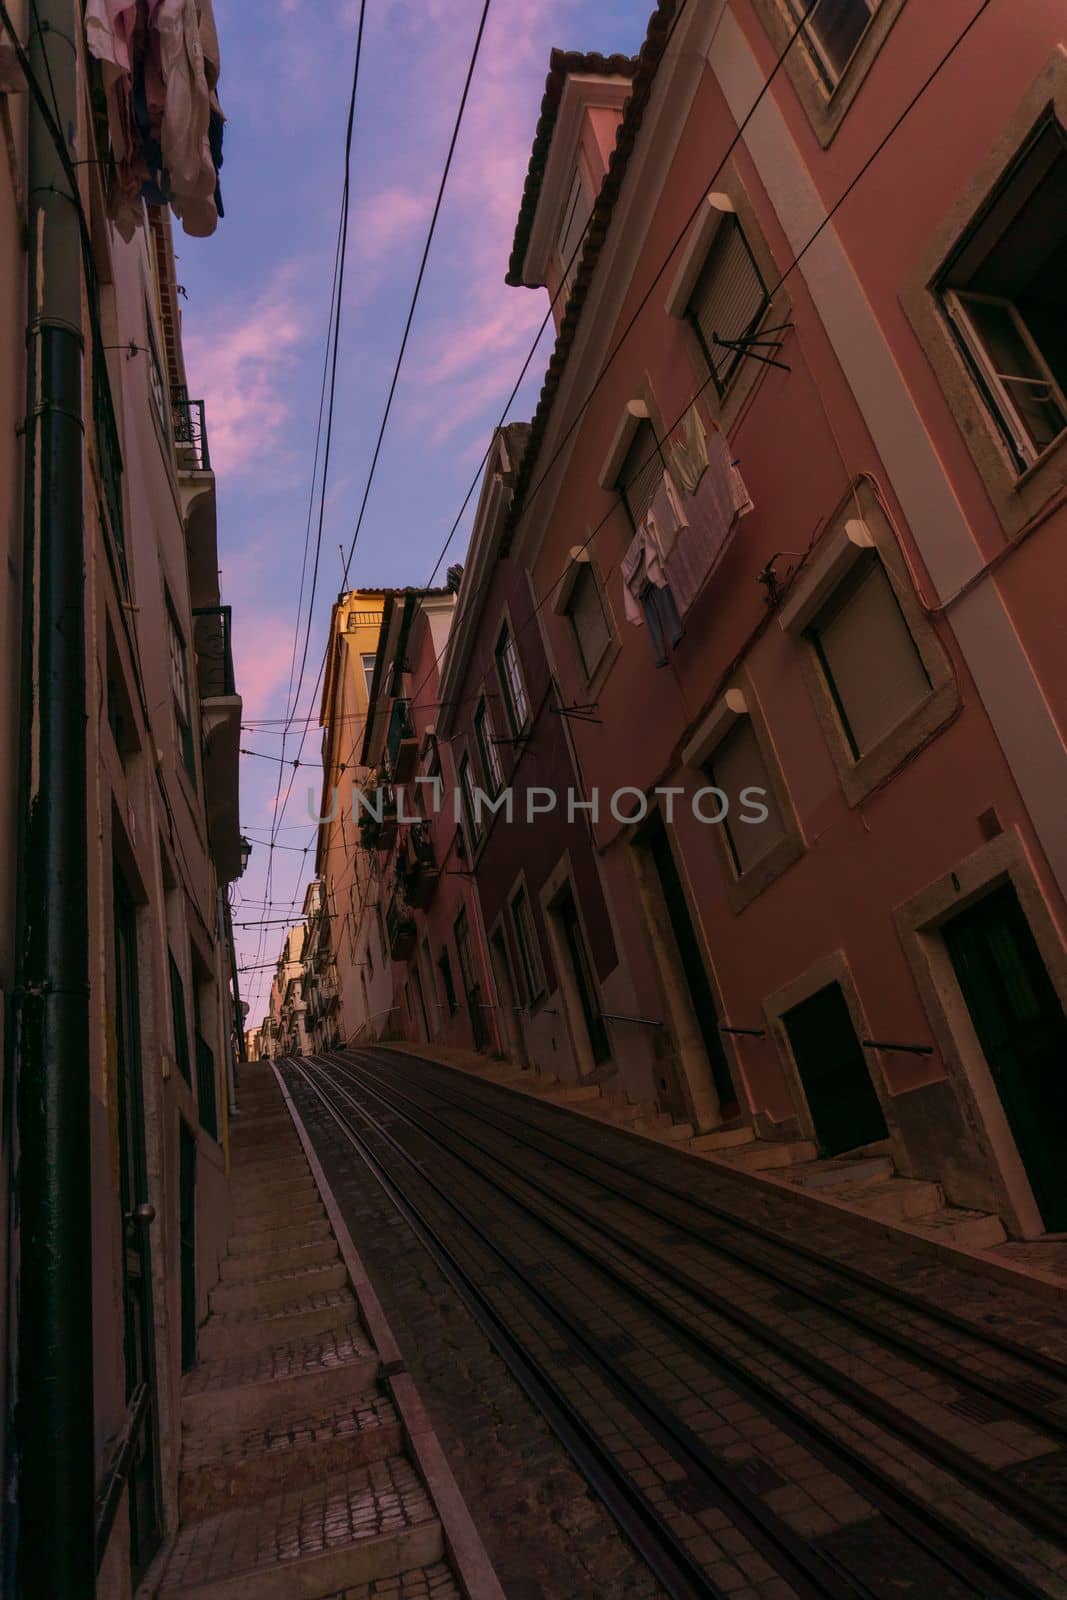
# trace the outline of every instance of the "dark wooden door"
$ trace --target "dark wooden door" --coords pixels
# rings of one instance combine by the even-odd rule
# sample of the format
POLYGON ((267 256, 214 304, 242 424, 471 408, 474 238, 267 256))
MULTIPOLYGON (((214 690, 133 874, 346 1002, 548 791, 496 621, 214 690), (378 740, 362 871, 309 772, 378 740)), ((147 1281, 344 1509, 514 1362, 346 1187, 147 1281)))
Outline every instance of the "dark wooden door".
POLYGON ((179 1215, 179 1248, 182 1372, 187 1371, 195 1365, 197 1336, 196 1276, 196 1137, 183 1121, 180 1128, 179 1215))
POLYGON ((882 1140, 889 1133, 841 986, 833 982, 787 1012, 783 1019, 808 1105, 821 1155, 831 1156, 882 1140))
POLYGON ((737 1115, 740 1106, 728 1066, 713 995, 702 952, 665 825, 658 812, 650 821, 644 840, 653 860, 677 947, 681 966, 706 1053, 710 1073, 724 1120, 737 1115))
POLYGON ((1067 1167, 1062 1156, 1067 1133, 1067 1019, 1013 886, 1007 883, 949 921, 942 929, 953 967, 1045 1225, 1048 1231, 1067 1230, 1067 1167))
POLYGON ((599 1066, 610 1058, 610 1044, 595 985, 576 905, 572 896, 568 893, 557 909, 578 993, 583 1020, 594 1062, 599 1066))
POLYGON ((148 1197, 146 1167, 139 1022, 140 1013, 135 909, 118 874, 114 882, 117 1102, 119 1125, 120 1191, 123 1222, 123 1294, 126 1395, 128 1405, 144 1392, 145 1402, 129 1472, 131 1566, 135 1588, 161 1542, 159 1471, 151 1255, 151 1227, 154 1216, 148 1197))

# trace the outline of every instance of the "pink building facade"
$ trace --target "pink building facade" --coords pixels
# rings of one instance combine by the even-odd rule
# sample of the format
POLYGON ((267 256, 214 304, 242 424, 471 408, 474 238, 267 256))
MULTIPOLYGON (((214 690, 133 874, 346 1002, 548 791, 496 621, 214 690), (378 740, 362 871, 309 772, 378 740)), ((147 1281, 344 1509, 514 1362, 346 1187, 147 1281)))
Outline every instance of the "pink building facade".
MULTIPOLYGON (((569 1049, 553 1048, 523 995, 514 916, 503 915, 506 956, 490 965, 502 1047, 548 1075, 604 1078, 726 1144, 755 1135, 759 1165, 876 1149, 903 1175, 940 1185, 950 1206, 1000 1218, 1009 1234, 1032 1238, 1067 1226, 1067 1184, 1055 1154, 1067 1113, 1065 672, 1057 596, 1064 578, 1067 351, 1067 61, 1062 10, 1050 2, 1016 13, 965 5, 863 0, 802 15, 788 0, 677 7, 663 0, 638 59, 553 54, 508 279, 556 295, 557 343, 530 430, 505 430, 486 484, 443 676, 437 734, 486 782, 469 700, 506 717, 510 688, 498 630, 506 624, 524 674, 552 686, 566 758, 544 783, 579 790, 582 842, 569 851, 555 814, 481 844, 474 875, 489 940, 519 872, 547 852, 532 930, 568 1021, 569 1049), (552 917, 553 872, 579 877, 585 951, 569 946, 552 917), (579 1045, 590 1007, 605 1021, 595 1061, 579 1045)), ((538 741, 505 726, 526 761, 538 741)), ((500 778, 519 761, 505 741, 500 778)))

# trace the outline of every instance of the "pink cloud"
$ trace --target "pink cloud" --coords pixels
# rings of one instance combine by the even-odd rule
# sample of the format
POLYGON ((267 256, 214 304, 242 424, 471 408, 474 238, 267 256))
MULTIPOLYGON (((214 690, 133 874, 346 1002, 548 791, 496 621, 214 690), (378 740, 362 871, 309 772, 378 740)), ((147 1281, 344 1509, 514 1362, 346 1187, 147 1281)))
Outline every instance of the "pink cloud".
POLYGON ((220 474, 237 474, 254 467, 260 470, 280 447, 290 412, 286 382, 305 332, 305 319, 296 284, 296 269, 291 264, 280 269, 252 304, 235 317, 231 306, 199 324, 185 339, 186 359, 192 386, 207 402, 213 465, 220 474))
POLYGON ((244 604, 235 612, 235 677, 242 697, 244 720, 282 716, 288 685, 293 644, 293 620, 290 615, 257 611, 244 604))

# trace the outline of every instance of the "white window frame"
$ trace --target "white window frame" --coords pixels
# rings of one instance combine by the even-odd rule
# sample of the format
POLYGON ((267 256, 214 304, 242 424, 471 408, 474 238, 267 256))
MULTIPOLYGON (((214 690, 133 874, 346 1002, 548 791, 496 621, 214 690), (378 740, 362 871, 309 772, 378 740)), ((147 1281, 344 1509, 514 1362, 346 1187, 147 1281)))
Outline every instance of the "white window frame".
POLYGON ((530 702, 515 641, 515 632, 509 617, 505 616, 498 629, 494 649, 494 664, 505 707, 505 712, 512 736, 518 738, 530 724, 530 702), (501 647, 505 638, 514 662, 515 677, 522 702, 522 715, 509 672, 506 667, 504 658, 508 651, 501 647))
POLYGON ((1044 452, 1053 446, 1067 428, 1067 422, 1054 439, 1039 448, 1035 443, 1005 381, 1044 385, 1067 420, 1067 400, 1017 307, 1010 298, 971 290, 944 290, 943 300, 950 317, 968 353, 981 374, 1017 452, 1027 468, 1033 465, 1044 452), (994 366, 986 347, 966 308, 967 300, 998 306, 1008 311, 1037 368, 1046 376, 1042 379, 1031 379, 1016 375, 1000 374, 994 366))
POLYGON ((473 720, 474 733, 484 777, 493 798, 500 793, 504 783, 503 774, 496 745, 491 713, 487 698, 483 696, 477 704, 473 720))
POLYGON ((360 659, 368 701, 373 693, 373 687, 375 672, 376 654, 360 652, 360 659))
POLYGON ((813 18, 823 0, 818 0, 810 7, 811 15, 804 17, 809 8, 809 0, 786 0, 795 23, 803 21, 803 37, 824 82, 828 94, 832 95, 847 73, 878 12, 882 0, 862 0, 868 11, 868 22, 859 35, 849 57, 840 69, 835 68, 818 37, 817 26, 813 18))

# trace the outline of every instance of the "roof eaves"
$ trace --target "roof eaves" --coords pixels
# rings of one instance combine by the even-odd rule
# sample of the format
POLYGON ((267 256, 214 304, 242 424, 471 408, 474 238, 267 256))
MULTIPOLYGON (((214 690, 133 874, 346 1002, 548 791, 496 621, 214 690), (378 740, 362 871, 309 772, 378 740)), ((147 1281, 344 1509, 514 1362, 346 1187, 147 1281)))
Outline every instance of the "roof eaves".
POLYGON ((553 49, 531 153, 505 282, 513 286, 524 286, 523 270, 533 222, 539 200, 547 160, 567 78, 575 74, 633 78, 641 58, 617 54, 606 57, 596 52, 586 53, 553 49))

